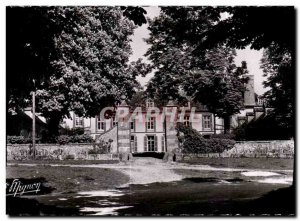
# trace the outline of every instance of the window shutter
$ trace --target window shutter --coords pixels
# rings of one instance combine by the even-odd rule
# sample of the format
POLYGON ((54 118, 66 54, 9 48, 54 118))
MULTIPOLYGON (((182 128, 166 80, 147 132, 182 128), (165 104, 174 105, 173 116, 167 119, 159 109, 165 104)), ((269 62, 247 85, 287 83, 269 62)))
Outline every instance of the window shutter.
POLYGON ((147 152, 147 136, 144 136, 144 151, 147 152))
POLYGON ((161 149, 163 153, 164 151, 164 136, 162 136, 161 139, 161 149))
POLYGON ((204 120, 204 115, 202 115, 202 130, 204 130, 204 125, 205 127, 204 120))
POLYGON ((145 130, 147 133, 147 118, 145 118, 145 130))
POLYGON ((213 118, 211 114, 210 117, 210 129, 213 130, 213 127, 212 124, 213 126, 212 122, 213 118))
POLYGON ((106 130, 106 120, 103 120, 103 126, 104 124, 103 129, 105 132, 106 130))
POLYGON ((154 132, 156 131, 156 118, 153 118, 153 122, 154 132))
POLYGON ((135 135, 134 140, 134 152, 137 152, 137 137, 135 135))
POLYGON ((154 141, 155 141, 154 145, 155 145, 154 149, 156 152, 158 148, 157 147, 157 136, 154 136, 154 141))

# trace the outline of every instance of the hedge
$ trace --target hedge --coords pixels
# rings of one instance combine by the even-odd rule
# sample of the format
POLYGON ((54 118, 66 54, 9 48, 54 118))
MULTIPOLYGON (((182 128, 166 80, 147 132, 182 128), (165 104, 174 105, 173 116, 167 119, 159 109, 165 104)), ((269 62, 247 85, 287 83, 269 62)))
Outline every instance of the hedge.
MULTIPOLYGON (((67 135, 61 135, 52 140, 54 141, 53 142, 60 144, 77 143, 93 143, 93 138, 90 136, 86 134, 81 134, 83 135, 75 135, 71 136, 67 135)), ((26 138, 23 136, 7 136, 7 143, 12 144, 27 144, 32 143, 32 138, 26 138)), ((40 143, 40 139, 38 137, 36 140, 36 143, 40 143)), ((46 143, 48 142, 43 142, 46 143)))
POLYGON ((231 139, 213 138, 206 139, 202 137, 202 135, 197 131, 190 127, 185 126, 181 124, 177 124, 178 137, 179 141, 181 144, 183 153, 221 153, 225 150, 231 149, 234 145, 235 141, 231 139))
POLYGON ((90 136, 86 134, 81 134, 83 135, 72 135, 74 136, 62 135, 58 136, 56 140, 58 141, 56 142, 60 144, 75 143, 91 143, 93 142, 93 138, 90 136))
POLYGON ((14 144, 25 144, 32 143, 32 139, 30 138, 26 138, 23 136, 7 136, 7 143, 14 144))

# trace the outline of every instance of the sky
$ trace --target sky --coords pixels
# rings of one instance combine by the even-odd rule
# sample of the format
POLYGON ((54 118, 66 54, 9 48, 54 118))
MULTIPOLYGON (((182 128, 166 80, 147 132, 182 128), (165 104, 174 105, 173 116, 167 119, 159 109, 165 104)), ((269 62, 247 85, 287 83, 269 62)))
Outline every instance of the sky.
MULTIPOLYGON (((254 75, 254 90, 258 95, 262 95, 266 90, 263 86, 262 82, 266 79, 263 76, 263 72, 260 68, 260 58, 261 60, 263 50, 251 50, 249 46, 245 49, 241 50, 237 50, 237 55, 235 59, 235 64, 240 65, 242 61, 246 61, 249 74, 254 75)), ((143 56, 146 52, 149 47, 143 39, 149 36, 148 24, 144 24, 136 29, 132 38, 131 46, 132 46, 133 53, 129 60, 134 61, 139 58, 143 58, 146 62, 148 59, 143 56)), ((159 15, 160 10, 159 7, 153 6, 149 7, 144 7, 147 12, 147 17, 153 18, 159 15)), ((137 78, 141 85, 145 86, 151 77, 153 77, 153 73, 149 73, 146 77, 139 77, 137 78)))

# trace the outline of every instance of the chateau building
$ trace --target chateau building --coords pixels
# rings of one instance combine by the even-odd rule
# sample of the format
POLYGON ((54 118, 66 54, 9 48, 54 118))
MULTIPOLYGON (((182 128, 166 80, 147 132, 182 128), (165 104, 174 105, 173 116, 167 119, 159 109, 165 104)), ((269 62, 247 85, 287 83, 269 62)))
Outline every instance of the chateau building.
MULTIPOLYGON (((95 139, 101 139, 106 141, 111 140, 112 142, 111 152, 165 152, 177 148, 178 144, 175 126, 177 122, 181 122, 186 125, 189 125, 203 135, 207 135, 217 133, 223 133, 224 125, 223 119, 214 116, 204 105, 198 104, 193 104, 190 102, 183 106, 178 105, 171 100, 163 107, 156 107, 160 110, 159 113, 148 112, 157 106, 152 99, 146 99, 143 107, 140 107, 138 115, 136 113, 136 109, 128 104, 125 100, 114 110, 114 113, 123 111, 130 114, 126 117, 117 119, 114 115, 107 119, 100 114, 91 118, 82 118, 77 116, 71 112, 72 119, 65 119, 62 126, 66 128, 75 128, 79 127, 84 128, 85 133, 89 134, 95 139), (174 114, 173 116, 164 114, 165 112, 174 114)), ((263 112, 261 101, 256 103, 254 89, 254 76, 249 74, 249 79, 244 96, 244 109, 238 114, 231 117, 231 127, 235 127, 244 122, 249 121, 260 116, 263 112)))

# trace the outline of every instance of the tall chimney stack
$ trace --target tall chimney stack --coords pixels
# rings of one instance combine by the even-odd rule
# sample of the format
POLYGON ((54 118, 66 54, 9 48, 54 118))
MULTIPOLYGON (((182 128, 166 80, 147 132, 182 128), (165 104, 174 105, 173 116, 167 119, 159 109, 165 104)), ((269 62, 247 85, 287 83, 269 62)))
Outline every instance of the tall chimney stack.
POLYGON ((244 105, 247 107, 251 106, 255 106, 255 100, 254 83, 254 75, 247 75, 248 79, 248 81, 246 85, 246 89, 244 95, 244 105))

